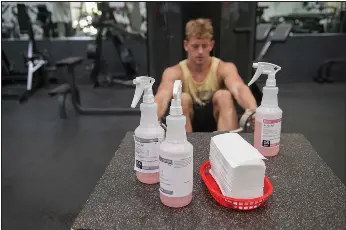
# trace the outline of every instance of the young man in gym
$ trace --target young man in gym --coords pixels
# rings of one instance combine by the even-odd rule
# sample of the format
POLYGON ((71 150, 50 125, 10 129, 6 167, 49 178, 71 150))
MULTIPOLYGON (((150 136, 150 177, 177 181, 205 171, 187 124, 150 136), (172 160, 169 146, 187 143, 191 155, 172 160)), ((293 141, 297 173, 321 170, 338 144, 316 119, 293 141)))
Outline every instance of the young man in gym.
POLYGON ((199 127, 214 123, 218 131, 229 131, 237 129, 239 125, 237 114, 234 104, 234 99, 245 110, 250 109, 254 111, 257 107, 256 101, 249 88, 243 81, 239 75, 236 66, 229 62, 225 62, 215 57, 209 56, 214 46, 212 23, 207 19, 198 19, 189 21, 186 25, 185 32, 184 48, 187 53, 187 58, 176 65, 168 68, 164 71, 161 82, 154 100, 158 105, 158 117, 159 121, 165 115, 172 97, 173 84, 175 80, 181 80, 183 84, 182 102, 183 112, 186 117, 186 132, 199 131, 199 127))

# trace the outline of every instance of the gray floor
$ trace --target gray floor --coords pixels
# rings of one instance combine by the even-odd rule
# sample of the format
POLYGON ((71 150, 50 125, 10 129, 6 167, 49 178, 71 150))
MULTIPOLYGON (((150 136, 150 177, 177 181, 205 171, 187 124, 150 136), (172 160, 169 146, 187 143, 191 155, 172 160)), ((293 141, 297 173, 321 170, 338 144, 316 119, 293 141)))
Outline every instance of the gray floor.
MULTIPOLYGON (((59 120, 55 98, 49 98, 44 91, 37 93, 26 105, 19 105, 13 101, 2 101, 2 228, 7 229, 69 229, 73 221, 97 182, 100 178, 126 132, 131 131, 138 125, 138 117, 78 117, 71 111, 69 120, 65 121, 59 120)), ((345 84, 318 85, 313 83, 304 84, 286 84, 280 87, 280 105, 284 112, 283 132, 294 132, 304 134, 313 146, 341 180, 345 183, 345 84)), ((101 106, 115 105, 129 106, 132 99, 132 92, 128 90, 117 91, 110 89, 97 90, 83 89, 82 98, 88 105, 101 106)))

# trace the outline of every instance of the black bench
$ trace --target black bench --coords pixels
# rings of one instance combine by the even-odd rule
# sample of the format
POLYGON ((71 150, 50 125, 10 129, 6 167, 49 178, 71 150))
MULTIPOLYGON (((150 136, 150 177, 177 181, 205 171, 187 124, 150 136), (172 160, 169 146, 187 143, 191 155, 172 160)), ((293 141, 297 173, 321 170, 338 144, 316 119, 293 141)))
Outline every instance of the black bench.
MULTIPOLYGON (((265 39, 266 41, 261 50, 259 54, 256 59, 256 61, 262 61, 268 50, 271 45, 275 43, 283 43, 287 41, 292 29, 292 24, 286 23, 283 23, 276 25, 275 29, 267 33, 267 38, 265 39)), ((261 29, 262 30, 258 32, 264 31, 268 28, 263 25, 263 27, 256 27, 261 29)), ((262 37, 264 37, 263 34, 262 37)))
POLYGON ((58 67, 63 67, 68 66, 66 67, 73 66, 77 65, 83 62, 84 58, 82 57, 67 57, 69 58, 65 58, 56 62, 55 65, 58 67))
MULTIPOLYGON (((65 105, 66 99, 68 94, 72 93, 71 86, 71 80, 74 84, 74 77, 73 77, 69 79, 68 78, 69 83, 65 83, 60 85, 57 87, 49 91, 48 93, 51 97, 56 96, 58 96, 59 112, 60 118, 65 119, 67 118, 66 110, 65 109, 65 105)), ((83 62, 83 57, 70 57, 57 61, 55 64, 56 67, 59 68, 67 67, 69 72, 73 72, 75 67, 83 62)), ((77 100, 79 103, 80 99, 79 96, 79 92, 77 91, 78 93, 77 100)))
POLYGON ((265 23, 263 24, 258 24, 256 28, 256 41, 258 42, 265 41, 268 37, 273 27, 273 26, 274 25, 265 23))
POLYGON ((63 83, 65 84, 62 84, 59 86, 49 91, 48 94, 51 96, 55 96, 62 93, 69 93, 71 92, 71 88, 69 84, 67 83, 63 83))
POLYGON ((67 79, 68 83, 63 84, 51 90, 48 94, 52 96, 58 95, 59 110, 60 118, 66 119, 67 117, 65 106, 65 102, 67 97, 67 95, 71 94, 71 102, 74 109, 78 114, 83 115, 140 115, 140 110, 131 108, 88 108, 81 106, 80 93, 75 81, 75 67, 83 62, 83 57, 69 57, 59 61, 55 63, 58 68, 67 67, 68 73, 67 79))

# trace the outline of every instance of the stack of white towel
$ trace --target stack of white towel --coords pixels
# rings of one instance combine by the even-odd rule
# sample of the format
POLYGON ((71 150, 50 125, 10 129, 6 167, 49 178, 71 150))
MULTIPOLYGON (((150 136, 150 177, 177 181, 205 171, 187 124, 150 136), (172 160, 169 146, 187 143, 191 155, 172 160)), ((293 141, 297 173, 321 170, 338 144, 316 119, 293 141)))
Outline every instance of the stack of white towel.
POLYGON ((210 152, 209 157, 211 165, 210 172, 216 182, 219 186, 221 191, 224 196, 241 199, 249 199, 259 197, 263 195, 264 179, 266 167, 263 160, 266 159, 260 152, 245 140, 237 133, 226 133, 212 137, 210 145, 210 152))

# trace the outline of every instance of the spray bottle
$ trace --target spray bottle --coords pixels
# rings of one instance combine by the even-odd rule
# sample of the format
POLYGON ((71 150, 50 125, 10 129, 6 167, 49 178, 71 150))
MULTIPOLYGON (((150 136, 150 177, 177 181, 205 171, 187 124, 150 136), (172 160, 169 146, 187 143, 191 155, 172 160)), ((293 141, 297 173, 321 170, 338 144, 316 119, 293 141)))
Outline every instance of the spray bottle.
POLYGON ((179 208, 187 205, 192 201, 193 179, 193 147, 191 143, 187 141, 185 126, 186 124, 186 118, 183 114, 181 103, 182 85, 181 79, 174 82, 173 93, 173 97, 170 108, 170 114, 166 117, 167 129, 165 140, 161 143, 160 148, 160 199, 163 204, 169 207, 179 208))
POLYGON ((150 184, 159 183, 159 147, 164 138, 165 133, 163 128, 160 126, 157 115, 157 105, 154 101, 154 97, 152 87, 155 81, 153 78, 145 76, 140 76, 133 80, 133 82, 136 86, 135 92, 131 107, 135 108, 141 97, 144 91, 143 101, 140 105, 141 114, 140 125, 136 128, 134 133, 135 151, 135 162, 134 169, 136 172, 137 179, 143 183, 150 184))
POLYGON ((270 63, 264 62, 253 63, 253 68, 258 68, 249 84, 249 86, 252 84, 259 78, 262 73, 268 75, 268 80, 267 78, 266 84, 263 88, 263 95, 262 99, 261 104, 256 110, 255 119, 254 142, 254 147, 265 156, 274 156, 278 154, 279 150, 281 130, 282 111, 278 105, 278 100, 277 96, 278 92, 278 87, 276 87, 276 82, 275 75, 282 67, 270 63))

